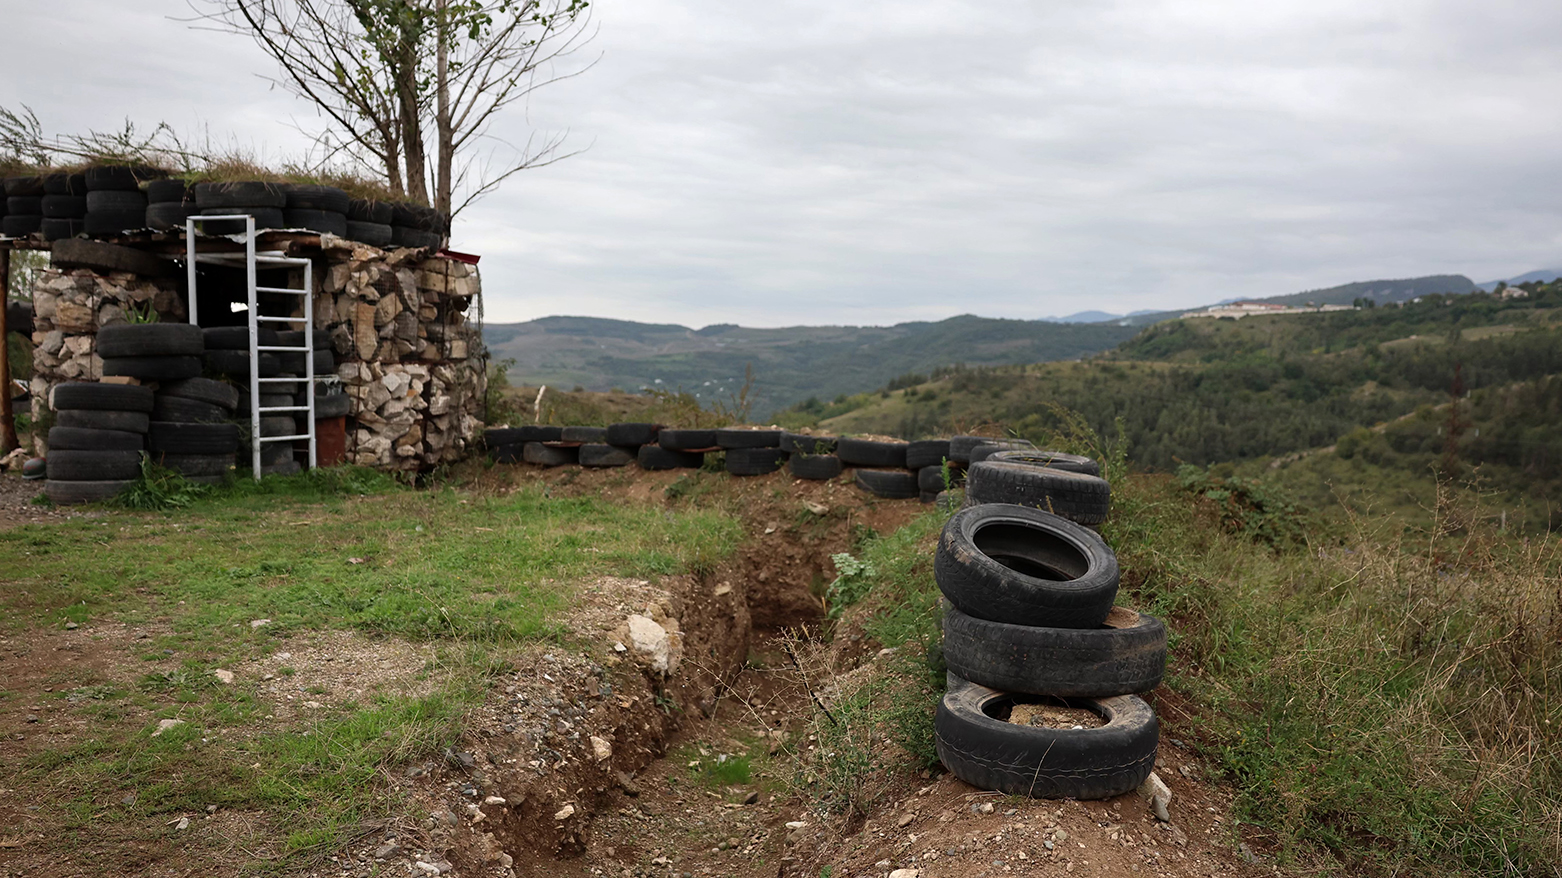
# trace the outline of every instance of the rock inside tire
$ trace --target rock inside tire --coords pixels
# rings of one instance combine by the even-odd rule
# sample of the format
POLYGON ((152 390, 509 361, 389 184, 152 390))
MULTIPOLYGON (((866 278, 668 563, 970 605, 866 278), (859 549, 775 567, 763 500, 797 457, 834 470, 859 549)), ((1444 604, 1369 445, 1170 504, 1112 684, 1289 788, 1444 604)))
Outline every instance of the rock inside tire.
POLYGON ((1167 651, 1167 631, 1161 620, 1126 608, 1114 607, 1101 627, 1088 629, 1065 629, 1016 625, 977 619, 948 606, 943 623, 943 653, 949 671, 968 681, 1008 692, 1075 697, 1105 697, 1148 692, 1160 684, 1164 676, 1167 651))
POLYGON ((1011 504, 1043 509, 1082 524, 1097 525, 1105 521, 1110 509, 1110 487, 1106 481, 1095 476, 1012 461, 985 460, 973 464, 967 475, 967 494, 970 501, 977 504, 990 503, 1011 504))
POLYGON ((1089 710, 1106 720, 1100 728, 1050 729, 1007 722, 1015 705, 1040 701, 1036 696, 1014 695, 969 683, 952 686, 940 702, 935 717, 935 746, 940 759, 953 775, 977 788, 1033 798, 1095 800, 1121 795, 1136 789, 1153 770, 1158 746, 1158 722, 1150 706, 1137 696, 1070 700, 1065 705, 1089 710))
POLYGON ((1062 517, 1031 508, 1000 504, 971 505, 953 515, 943 528, 934 561, 934 575, 941 592, 959 610, 974 617, 1011 624, 1063 628, 1093 628, 1101 625, 1111 610, 1120 580, 1116 556, 1098 534, 1062 517))

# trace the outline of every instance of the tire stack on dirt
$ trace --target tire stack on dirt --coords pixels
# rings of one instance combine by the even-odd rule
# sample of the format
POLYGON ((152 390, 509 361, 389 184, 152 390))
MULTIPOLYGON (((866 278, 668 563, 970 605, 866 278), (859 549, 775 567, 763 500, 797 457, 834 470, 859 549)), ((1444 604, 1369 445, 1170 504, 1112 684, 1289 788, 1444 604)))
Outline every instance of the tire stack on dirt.
POLYGON ((41 231, 46 242, 74 237, 83 233, 87 194, 85 174, 56 173, 43 176, 44 194, 41 199, 41 231))
POLYGON ((231 421, 239 401, 239 393, 231 384, 202 377, 195 377, 182 380, 160 383, 154 395, 151 430, 153 438, 152 460, 198 484, 214 484, 222 482, 235 463, 241 432, 231 421))
MULTIPOLYGON (((1056 452, 1033 449, 1000 448, 989 452, 971 465, 966 478, 966 501, 968 505, 992 503, 1011 504, 1047 510, 1079 524, 1096 527, 1104 522, 1110 510, 1110 485, 1099 474, 1099 466, 1088 458, 1056 452)), ((973 460, 980 454, 995 446, 977 446, 973 452, 973 460)))
POLYGON ((148 200, 141 188, 141 182, 166 176, 161 172, 151 168, 127 166, 98 166, 85 170, 86 200, 86 211, 83 221, 83 231, 90 236, 116 236, 146 227, 148 200))
POLYGON ((45 492, 55 504, 70 505, 107 500, 119 494, 139 473, 154 401, 151 388, 133 385, 86 383, 64 383, 54 387, 52 405, 57 414, 54 426, 50 429, 45 492))
POLYGON ((721 450, 716 441, 716 431, 712 429, 676 429, 663 427, 657 434, 657 444, 641 446, 637 454, 637 461, 643 470, 665 470, 685 468, 698 468, 704 465, 706 453, 721 450))
POLYGON ((1152 708, 1138 696, 1160 684, 1166 666, 1166 629, 1158 619, 1114 605, 1120 575, 1115 555, 1095 532, 1051 513, 1011 504, 982 504, 958 512, 946 523, 935 557, 935 577, 946 602, 943 654, 949 669, 949 688, 936 711, 935 734, 938 756, 954 775, 979 788, 1039 798, 1099 799, 1123 794, 1139 787, 1154 769, 1159 725, 1152 708))
POLYGON ((184 179, 173 178, 150 181, 146 187, 147 207, 144 221, 148 228, 159 231, 183 230, 188 217, 199 213, 193 190, 184 179))
POLYGON ((350 199, 345 191, 336 187, 308 184, 284 184, 283 189, 285 194, 284 227, 291 229, 305 229, 346 238, 348 234, 348 213, 350 199))
POLYGON ((725 451, 725 469, 730 474, 740 476, 764 475, 780 469, 786 462, 788 454, 780 447, 783 431, 776 429, 731 427, 714 430, 714 436, 717 446, 725 451))
POLYGON ((203 333, 200 327, 188 324, 164 323, 115 324, 102 327, 97 334, 97 352, 102 359, 103 376, 123 376, 148 381, 175 381, 199 376, 202 372, 205 350, 203 333))
POLYGON ((42 199, 46 193, 42 176, 18 176, 4 178, 5 206, 4 215, 0 222, 0 232, 6 237, 25 237, 41 231, 43 222, 42 199))
MULTIPOLYGON (((226 376, 247 389, 250 370, 249 331, 247 325, 204 328, 204 364, 207 372, 226 376)), ((276 377, 282 370, 281 361, 274 352, 260 352, 257 357, 259 377, 276 377)), ((257 345, 262 346, 276 346, 281 344, 277 330, 262 327, 257 330, 257 345)), ((239 407, 246 408, 247 402, 239 407)))
POLYGON ((793 477, 804 480, 823 481, 835 478, 843 472, 843 465, 836 453, 839 437, 818 436, 800 433, 784 432, 781 438, 780 448, 788 454, 788 470, 793 477))

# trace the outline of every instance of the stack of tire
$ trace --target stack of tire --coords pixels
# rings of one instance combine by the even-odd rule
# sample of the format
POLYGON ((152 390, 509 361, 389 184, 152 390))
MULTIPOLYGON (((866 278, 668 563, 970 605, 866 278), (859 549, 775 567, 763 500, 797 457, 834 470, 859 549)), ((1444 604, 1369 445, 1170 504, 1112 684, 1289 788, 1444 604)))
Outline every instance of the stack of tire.
POLYGON ((348 214, 350 199, 346 192, 336 187, 308 184, 285 184, 283 188, 285 196, 284 227, 291 229, 305 229, 344 238, 348 237, 348 214))
POLYGON ((43 219, 42 208, 42 198, 46 194, 42 176, 17 176, 4 178, 5 205, 4 216, 0 220, 0 232, 6 237, 25 237, 41 231, 43 219))
POLYGON ((42 217, 40 228, 45 241, 53 241, 74 237, 84 232, 84 220, 87 209, 86 198, 87 192, 85 174, 53 173, 42 178, 44 193, 40 201, 42 217))
POLYGON ((391 203, 352 198, 348 203, 346 214, 347 226, 346 237, 350 240, 380 248, 392 246, 394 235, 392 224, 394 211, 391 203))
POLYGON ((1100 475, 1099 464, 1089 458, 1033 448, 1018 449, 983 445, 973 449, 972 462, 966 476, 966 505, 990 503, 1012 504, 1046 510, 1086 526, 1097 527, 1105 520, 1110 510, 1110 485, 1100 475))
POLYGON ((97 334, 97 353, 102 359, 102 375, 107 376, 124 376, 146 381, 175 381, 199 376, 203 370, 204 339, 201 327, 189 324, 163 323, 115 324, 102 327, 97 334))
POLYGON ((788 453, 788 470, 793 477, 804 480, 821 481, 832 479, 840 475, 843 470, 842 460, 836 455, 839 439, 834 437, 819 436, 789 432, 784 432, 779 446, 788 453))
POLYGON ((949 670, 949 687, 934 718, 938 756, 955 776, 981 789, 1041 798, 1101 799, 1135 790, 1155 768, 1159 725, 1152 708, 1137 695, 1158 686, 1165 669, 1166 629, 1158 619, 1114 605, 1120 575, 1115 555, 1096 533, 1058 515, 1017 505, 990 503, 965 508, 947 521, 935 557, 935 577, 946 602, 943 654, 949 670), (1089 711, 1101 724, 1070 722, 1041 727, 1009 721, 1017 706, 1048 704, 1089 711))
POLYGON ((186 180, 177 178, 150 181, 146 186, 147 205, 144 222, 148 228, 158 231, 176 231, 184 229, 187 218, 200 212, 193 191, 186 180))
POLYGON ((190 481, 201 484, 215 484, 223 481, 234 465, 241 438, 240 428, 231 422, 239 400, 238 391, 227 383, 201 377, 194 377, 177 381, 160 383, 154 395, 149 442, 153 461, 181 474, 190 481))
MULTIPOLYGON (((197 183, 194 187, 194 198, 199 214, 204 216, 243 215, 253 216, 256 230, 269 228, 278 229, 287 227, 284 212, 288 202, 287 192, 283 184, 259 181, 197 183)), ((246 227, 240 220, 229 223, 205 223, 205 231, 211 234, 242 234, 246 227)))
POLYGON ((88 168, 84 173, 86 190, 85 205, 86 211, 82 221, 82 229, 89 236, 114 236, 146 228, 148 198, 141 188, 143 181, 165 177, 163 172, 148 167, 115 165, 88 168))
POLYGON ((448 232, 448 222, 437 209, 410 203, 400 202, 391 205, 392 244, 397 247, 424 249, 437 249, 441 247, 448 232))
POLYGON ((757 476, 777 471, 787 462, 788 454, 781 446, 783 431, 778 429, 731 427, 713 430, 716 448, 725 451, 725 469, 729 474, 739 476, 757 476))
POLYGON ((562 441, 562 428, 558 426, 533 425, 514 428, 491 428, 484 431, 484 442, 492 460, 498 463, 516 463, 523 462, 546 466, 560 466, 577 462, 577 444, 569 448, 553 447, 562 441))
POLYGON ((153 390, 144 386, 90 383, 62 383, 52 391, 52 405, 56 413, 55 425, 49 430, 45 493, 55 504, 68 505, 104 501, 116 496, 139 474, 154 402, 153 390))
MULTIPOLYGON (((227 376, 246 389, 250 372, 249 331, 247 326, 206 327, 203 331, 205 352, 203 361, 207 372, 227 376)), ((276 377, 283 371, 281 360, 274 352, 260 352, 257 357, 259 377, 276 377)), ((261 327, 257 333, 257 345, 262 346, 279 346, 280 340, 277 330, 261 327)), ((248 403, 242 403, 239 407, 247 410, 248 403)), ((272 393, 282 392, 265 388, 272 393)))
POLYGON ((857 467, 854 478, 858 487, 876 496, 893 499, 910 499, 920 497, 919 473, 910 471, 910 454, 911 443, 903 441, 879 440, 843 437, 837 443, 836 454, 844 465, 857 467))

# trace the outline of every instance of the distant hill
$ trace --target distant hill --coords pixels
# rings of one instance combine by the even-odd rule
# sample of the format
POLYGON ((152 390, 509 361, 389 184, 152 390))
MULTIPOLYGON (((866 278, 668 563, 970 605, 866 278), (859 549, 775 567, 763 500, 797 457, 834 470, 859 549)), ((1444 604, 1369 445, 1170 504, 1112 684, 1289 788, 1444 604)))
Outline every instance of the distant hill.
POLYGON ((746 367, 753 366, 752 416, 766 420, 776 410, 813 397, 824 400, 887 384, 897 377, 954 364, 991 365, 1071 359, 1106 351, 1132 336, 1138 330, 1113 324, 1080 324, 994 319, 964 315, 941 321, 905 323, 887 327, 824 326, 757 329, 722 323, 697 330, 676 324, 651 324, 587 317, 550 317, 517 324, 487 324, 483 335, 495 361, 514 359, 509 375, 511 383, 595 390, 652 388, 689 391, 705 401, 729 399, 743 388, 746 367))
POLYGON ((1133 311, 1126 315, 1122 315, 1096 310, 1088 310, 1061 317, 1051 317, 1043 319, 1053 322, 1064 323, 1099 323, 1124 320, 1145 315, 1157 314, 1162 312, 1146 310, 1133 311))
POLYGON ((1510 285, 1517 285, 1529 282, 1549 283, 1562 277, 1562 269, 1543 269, 1529 272, 1506 279, 1489 281, 1478 285, 1480 289, 1490 292, 1496 288, 1497 284, 1505 282, 1510 285))

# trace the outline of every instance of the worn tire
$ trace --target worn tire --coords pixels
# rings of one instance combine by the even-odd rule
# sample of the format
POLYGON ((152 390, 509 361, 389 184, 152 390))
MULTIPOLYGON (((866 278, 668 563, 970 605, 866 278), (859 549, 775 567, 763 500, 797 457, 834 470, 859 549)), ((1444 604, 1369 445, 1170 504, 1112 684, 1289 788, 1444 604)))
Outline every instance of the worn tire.
POLYGON ((60 481, 51 479, 45 482, 44 493, 57 505, 78 505, 88 503, 103 502, 114 498, 130 485, 131 480, 83 481, 60 481))
POLYGON ((102 375, 107 376, 125 376, 154 381, 179 380, 199 376, 204 367, 200 356, 133 356, 129 357, 103 357, 102 362, 102 375))
POLYGON ((84 233, 85 225, 83 221, 79 219, 44 218, 40 224, 40 230, 45 240, 51 242, 71 238, 84 233))
POLYGON ((200 356, 205 350, 202 328, 196 325, 160 322, 143 324, 115 324, 101 327, 97 334, 97 352, 102 358, 200 356))
POLYGON ((672 451, 702 450, 717 447, 716 430, 698 429, 674 429, 664 428, 657 433, 657 444, 663 448, 672 451))
POLYGON ((1038 449, 1034 449, 1002 451, 988 456, 986 461, 1009 461, 1099 477, 1101 473, 1099 463, 1090 457, 1038 449))
POLYGON ((845 465, 852 466, 883 468, 905 468, 907 464, 907 452, 909 443, 897 441, 880 441, 842 437, 839 441, 835 452, 845 465))
POLYGON ((391 225, 368 222, 364 222, 348 219, 346 223, 346 233, 345 237, 349 240, 378 248, 385 248, 393 244, 394 236, 391 225))
POLYGON ((157 400, 163 397, 175 397, 198 401, 230 410, 237 408, 240 395, 238 389, 229 383, 199 377, 172 382, 161 383, 154 399, 154 408, 157 400))
POLYGON ((85 197, 86 214, 101 213, 144 213, 148 203, 145 195, 138 191, 106 190, 90 190, 85 197))
MULTIPOLYGON (((222 326, 203 328, 203 342, 207 353, 215 350, 248 351, 249 339, 249 331, 247 326, 222 326)), ((275 346, 280 344, 279 334, 276 330, 260 326, 257 330, 257 346, 275 346)))
POLYGON ((161 202, 149 204, 145 212, 145 223, 148 228, 159 231, 185 230, 186 220, 191 216, 199 214, 191 202, 161 202))
POLYGON ((655 444, 661 425, 652 423, 618 423, 609 425, 606 429, 606 442, 611 445, 626 447, 637 447, 645 445, 655 444))
POLYGON ((296 209, 290 208, 284 211, 285 228, 300 229, 330 234, 345 238, 348 230, 346 215, 342 213, 313 209, 296 209))
POLYGON ((90 236, 118 236, 146 228, 146 216, 144 208, 109 211, 89 211, 82 220, 83 233, 90 236))
POLYGON ((523 443, 523 460, 528 463, 551 467, 574 464, 578 462, 577 447, 563 448, 546 445, 541 442, 534 441, 523 443))
MULTIPOLYGON (((214 372, 246 379, 250 372, 250 363, 248 351, 218 350, 206 350, 204 358, 206 368, 214 372)), ((282 371, 280 360, 269 352, 258 353, 259 377, 278 377, 282 371)))
POLYGON ((145 434, 126 431, 54 426, 48 431, 47 442, 51 453, 57 451, 140 451, 145 447, 145 434))
POLYGON ((0 218, 0 233, 7 237, 25 237, 41 231, 44 219, 40 213, 32 215, 6 215, 0 218))
POLYGON ((1137 788, 1153 770, 1158 746, 1158 722, 1150 706, 1135 695, 1076 700, 1069 705, 1089 709, 1107 720, 1106 726, 1090 729, 1053 729, 1024 726, 1005 721, 1014 703, 1037 700, 1026 696, 1014 696, 981 685, 953 685, 940 702, 935 717, 935 745, 939 757, 952 774, 977 788, 1036 798, 1102 799, 1125 794, 1137 788))
POLYGON ((207 211, 215 213, 232 209, 236 212, 250 212, 239 208, 284 208, 287 203, 287 195, 283 184, 264 182, 218 182, 197 184, 194 188, 195 201, 203 213, 207 211))
POLYGON ((352 407, 352 398, 343 392, 315 397, 315 420, 323 420, 351 415, 352 407))
POLYGON ((3 183, 4 194, 8 197, 21 196, 41 196, 47 194, 44 176, 29 175, 31 176, 16 176, 4 178, 3 183))
POLYGON ((972 465, 986 460, 995 454, 1007 451, 1026 451, 1034 449, 1034 445, 1026 440, 1003 440, 1001 441, 993 441, 980 444, 971 449, 967 464, 972 465))
POLYGON ((138 450, 69 450, 55 451, 51 450, 47 458, 47 476, 50 480, 71 481, 133 480, 140 472, 142 452, 138 450))
POLYGON ((153 462, 179 473, 187 478, 197 477, 218 476, 225 474, 236 466, 236 454, 205 455, 190 454, 156 453, 152 455, 153 462))
POLYGON ((732 428, 714 430, 717 446, 726 449, 742 449, 779 448, 782 430, 752 430, 732 428))
POLYGON ((838 437, 820 436, 788 432, 783 432, 780 441, 780 448, 790 454, 800 454, 816 456, 823 455, 834 455, 838 445, 838 437))
POLYGON ((778 447, 741 447, 729 449, 725 456, 725 468, 728 473, 739 476, 756 476, 774 472, 780 468, 788 455, 778 447))
POLYGON ((1073 697, 1105 697, 1148 692, 1160 684, 1164 676, 1167 653, 1167 630, 1161 620, 1123 607, 1113 607, 1102 627, 1083 629, 1054 628, 1016 625, 979 619, 947 606, 943 624, 943 654, 950 672, 971 682, 1008 692, 1073 697))
POLYGON ((349 221, 379 225, 389 226, 393 223, 394 212, 392 204, 388 202, 359 199, 350 199, 346 211, 349 221))
POLYGON ((313 184, 284 184, 285 208, 289 210, 309 210, 341 214, 345 217, 350 205, 350 198, 347 192, 337 187, 313 184))
POLYGON ((392 242, 395 247, 418 249, 438 249, 443 244, 443 238, 439 233, 422 230, 394 224, 392 228, 392 242))
POLYGON ((643 470, 667 470, 683 468, 700 468, 704 462, 704 453, 692 452, 667 449, 658 445, 641 445, 637 453, 637 462, 643 470))
POLYGON ((919 493, 916 474, 902 470, 884 470, 858 469, 855 475, 855 482, 858 487, 878 497, 889 499, 910 499, 918 497, 919 493))
MULTIPOLYGON (((86 196, 56 195, 46 195, 39 199, 39 213, 47 219, 82 219, 86 213, 86 196)), ((10 212, 9 199, 6 210, 10 212)))
POLYGON ((607 444, 608 429, 604 427, 584 426, 563 426, 558 441, 569 442, 607 444))
POLYGON ((144 386, 77 382, 59 384, 53 389, 52 403, 55 410, 79 409, 151 413, 154 403, 153 389, 144 386))
POLYGON ((239 448, 241 437, 240 427, 236 424, 202 424, 167 422, 152 422, 149 432, 149 447, 154 456, 159 453, 188 454, 213 456, 236 454, 239 448))
POLYGON ((169 178, 150 181, 145 188, 146 197, 149 205, 172 203, 183 203, 187 202, 194 208, 194 196, 187 180, 180 178, 169 178))
POLYGON ((943 467, 939 465, 929 465, 916 470, 918 489, 923 492, 931 492, 935 494, 946 489, 943 467))
POLYGON ((978 618, 1021 625, 1061 628, 1095 628, 1102 624, 1113 605, 1120 580, 1116 556, 1098 534, 1057 515, 1030 508, 1003 504, 967 506, 946 522, 935 554, 934 575, 941 592, 958 610, 978 618))
POLYGON ((1102 523, 1107 517, 1110 507, 1110 487, 1106 481, 1098 477, 1011 461, 986 461, 974 463, 967 475, 967 499, 976 504, 998 503, 1032 507, 1049 511, 1081 524, 1094 525, 1102 523))
POLYGON ((108 165, 87 168, 83 175, 83 182, 88 191, 138 191, 142 182, 167 176, 164 171, 144 165, 108 165))
POLYGON ((636 460, 635 451, 624 447, 599 443, 581 444, 578 449, 578 464, 584 467, 602 468, 626 466, 636 460))
POLYGON ((796 478, 817 481, 829 480, 839 476, 843 470, 843 465, 839 458, 831 454, 815 454, 797 453, 790 456, 788 463, 789 472, 796 478))
POLYGON ((924 468, 941 466, 945 460, 950 458, 950 440, 920 440, 909 443, 906 453, 906 467, 910 469, 919 470, 924 468))
POLYGON ((158 394, 154 405, 153 419, 157 421, 187 423, 223 423, 231 417, 231 410, 205 402, 174 396, 158 394))
POLYGON ((48 196, 12 196, 5 199, 5 215, 20 214, 50 216, 43 211, 43 199, 48 196))
MULTIPOLYGON (((239 206, 231 208, 215 208, 201 209, 199 216, 208 216, 248 215, 254 217, 256 231, 286 228, 285 213, 279 208, 256 206, 239 206)), ((202 223, 198 227, 204 234, 241 235, 245 232, 245 224, 240 219, 230 221, 210 221, 202 223)))
POLYGON ((96 430, 110 430, 146 434, 149 428, 150 418, 149 414, 144 412, 120 411, 89 409, 62 409, 57 412, 55 422, 56 426, 96 430))
POLYGON ((147 276, 157 276, 166 273, 168 263, 149 253, 129 247, 84 239, 65 239, 54 242, 51 248, 51 265, 57 268, 86 268, 101 273, 121 271, 147 276))
POLYGON ((535 442, 561 441, 562 428, 557 426, 529 425, 516 428, 492 428, 484 430, 484 442, 488 447, 535 442))
POLYGON ((950 459, 962 463, 967 463, 972 449, 977 445, 994 441, 991 437, 986 437, 970 435, 958 435, 950 438, 950 459))

